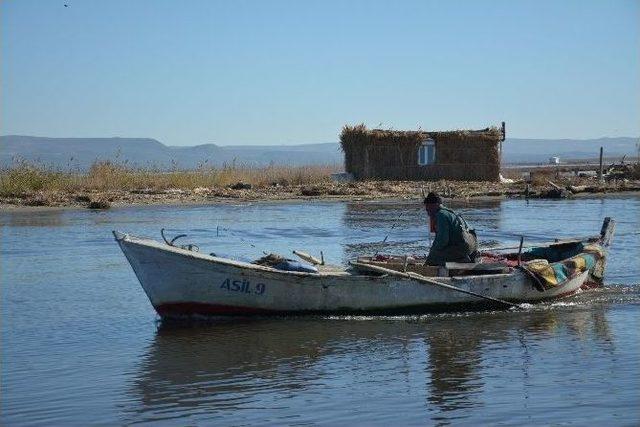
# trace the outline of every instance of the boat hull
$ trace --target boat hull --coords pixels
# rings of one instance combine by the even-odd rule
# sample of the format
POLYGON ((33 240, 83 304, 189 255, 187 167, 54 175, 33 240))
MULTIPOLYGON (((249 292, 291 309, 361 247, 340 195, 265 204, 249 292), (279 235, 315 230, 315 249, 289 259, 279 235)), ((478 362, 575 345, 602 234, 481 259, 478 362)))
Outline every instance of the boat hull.
MULTIPOLYGON (((431 311, 453 310, 460 307, 477 306, 487 308, 496 307, 489 302, 470 295, 414 280, 388 276, 355 275, 344 272, 316 274, 280 271, 267 267, 218 258, 115 232, 118 242, 156 311, 163 317, 199 315, 261 315, 295 313, 301 314, 310 313, 417 313, 431 311)), ((581 273, 555 288, 540 292, 530 277, 519 269, 507 274, 437 278, 441 282, 483 295, 514 302, 536 302, 563 297, 574 293, 589 282, 590 270, 581 273)))

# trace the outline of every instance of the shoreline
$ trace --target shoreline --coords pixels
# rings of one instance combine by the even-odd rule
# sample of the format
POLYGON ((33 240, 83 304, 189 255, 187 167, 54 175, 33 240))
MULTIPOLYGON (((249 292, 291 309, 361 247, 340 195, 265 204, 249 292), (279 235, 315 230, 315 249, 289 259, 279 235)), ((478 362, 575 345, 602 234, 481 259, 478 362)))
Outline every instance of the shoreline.
MULTIPOLYGON (((275 202, 282 203, 303 202, 323 202, 393 200, 421 200, 423 191, 436 191, 446 199, 454 201, 521 199, 526 200, 527 185, 523 183, 504 184, 489 182, 446 182, 369 181, 352 183, 321 183, 310 186, 272 187, 234 190, 230 188, 149 190, 90 191, 86 192, 39 192, 11 197, 0 197, 0 211, 11 212, 39 212, 53 210, 81 209, 104 210, 111 208, 121 208, 187 205, 192 206, 203 206, 242 203, 252 203, 275 202), (98 208, 90 208, 96 201, 98 208)), ((564 194, 550 194, 549 187, 543 185, 529 186, 529 199, 559 199, 598 198, 640 194, 640 182, 624 182, 622 183, 607 183, 582 189, 574 193, 568 191, 564 194)))

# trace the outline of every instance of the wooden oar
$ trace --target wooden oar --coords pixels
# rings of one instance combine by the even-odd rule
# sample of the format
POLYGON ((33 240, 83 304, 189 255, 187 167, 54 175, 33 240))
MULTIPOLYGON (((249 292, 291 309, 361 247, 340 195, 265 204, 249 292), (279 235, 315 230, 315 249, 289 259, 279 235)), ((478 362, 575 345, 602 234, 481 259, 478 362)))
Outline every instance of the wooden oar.
POLYGON ((503 300, 487 296, 463 289, 441 282, 434 280, 413 272, 406 273, 382 267, 359 262, 351 261, 350 264, 355 266, 364 268, 369 270, 391 275, 415 280, 420 282, 434 285, 473 296, 490 301, 511 307, 520 308, 520 305, 503 300))
POLYGON ((307 253, 295 250, 291 251, 301 259, 314 265, 322 265, 323 261, 319 260, 313 256, 307 253))

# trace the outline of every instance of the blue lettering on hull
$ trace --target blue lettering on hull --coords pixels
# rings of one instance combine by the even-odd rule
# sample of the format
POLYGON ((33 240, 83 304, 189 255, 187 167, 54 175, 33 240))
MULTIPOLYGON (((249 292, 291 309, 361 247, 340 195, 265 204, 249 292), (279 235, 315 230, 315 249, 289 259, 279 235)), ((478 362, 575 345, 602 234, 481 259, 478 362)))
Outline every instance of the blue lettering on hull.
POLYGON ((249 280, 244 279, 242 280, 227 278, 221 283, 220 289, 224 289, 231 292, 236 292, 257 295, 263 295, 266 290, 266 285, 263 283, 252 284, 249 280))

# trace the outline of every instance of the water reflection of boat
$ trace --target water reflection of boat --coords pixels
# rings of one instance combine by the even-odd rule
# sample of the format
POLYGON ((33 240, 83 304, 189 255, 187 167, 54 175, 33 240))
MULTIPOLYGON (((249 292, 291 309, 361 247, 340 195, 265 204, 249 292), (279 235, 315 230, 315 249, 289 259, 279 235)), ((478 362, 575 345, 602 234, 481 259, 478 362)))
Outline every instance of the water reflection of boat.
MULTIPOLYGON (((135 417, 143 416, 148 420, 155 420, 169 407, 180 413, 197 413, 204 410, 209 413, 220 411, 234 411, 252 404, 257 405, 258 396, 266 393, 292 396, 303 392, 319 378, 329 374, 316 366, 324 356, 337 352, 354 330, 346 321, 329 328, 327 323, 312 319, 306 320, 297 319, 293 323, 280 320, 232 320, 199 327, 183 327, 164 322, 160 324, 155 338, 148 349, 136 378, 133 382, 133 407, 126 410, 135 417)), ((365 332, 357 328, 366 337, 375 339, 376 331, 365 332)))
POLYGON ((321 268, 319 272, 284 271, 272 267, 212 256, 152 240, 114 232, 115 237, 156 311, 162 316, 189 315, 235 315, 297 313, 374 313, 417 312, 466 306, 486 301, 478 298, 479 294, 490 298, 519 302, 534 302, 562 297, 601 280, 605 266, 604 248, 611 238, 615 222, 605 220, 600 236, 558 243, 536 248, 537 264, 527 263, 521 269, 505 264, 496 269, 470 267, 462 273, 441 274, 437 268, 433 274, 439 283, 425 284, 425 270, 421 264, 389 264, 385 274, 379 274, 380 266, 366 260, 358 263, 356 268, 321 268), (397 276, 408 269, 419 269, 422 279, 407 275, 397 276), (567 270, 557 277, 547 277, 556 274, 556 264, 567 270), (541 283, 541 277, 552 284, 547 287, 541 283), (535 266, 542 269, 533 271, 535 266))
POLYGON ((187 327, 163 322, 143 357, 129 391, 125 412, 130 421, 155 421, 169 414, 177 417, 204 414, 211 416, 253 411, 264 421, 264 408, 275 401, 280 408, 301 403, 294 397, 305 396, 304 401, 322 400, 322 395, 328 393, 337 408, 342 403, 333 394, 352 393, 349 386, 355 381, 367 388, 382 384, 389 390, 388 399, 404 400, 425 397, 426 410, 442 413, 483 405, 482 395, 492 380, 490 366, 507 362, 511 368, 527 372, 532 359, 527 356, 530 347, 541 353, 557 336, 566 335, 565 340, 590 340, 607 343, 611 340, 600 332, 607 330, 604 306, 587 310, 543 310, 516 314, 508 312, 477 313, 467 316, 428 317, 418 321, 388 320, 343 321, 312 318, 237 320, 187 327))
POLYGON ((531 361, 531 347, 538 347, 549 338, 564 335, 568 341, 596 341, 604 351, 611 352, 613 348, 612 338, 605 315, 607 310, 603 307, 595 307, 589 310, 547 311, 531 312, 514 319, 507 314, 503 315, 495 314, 485 316, 447 319, 446 324, 425 331, 425 341, 429 347, 428 375, 429 373, 427 404, 435 404, 444 412, 483 405, 482 400, 477 397, 481 394, 487 392, 488 382, 501 383, 502 377, 487 370, 487 365, 509 366, 522 372, 523 381, 531 376, 528 370, 537 363, 531 361), (494 361, 487 363, 488 358, 494 361))

